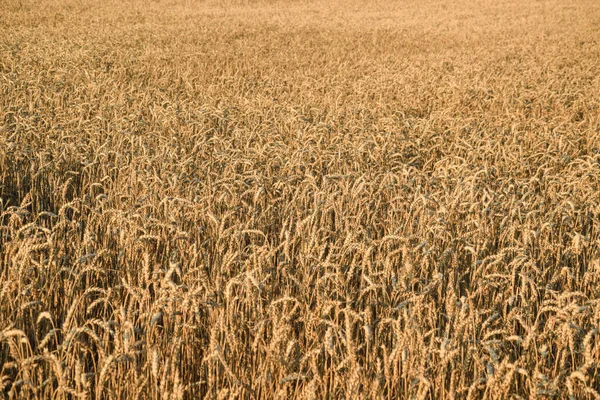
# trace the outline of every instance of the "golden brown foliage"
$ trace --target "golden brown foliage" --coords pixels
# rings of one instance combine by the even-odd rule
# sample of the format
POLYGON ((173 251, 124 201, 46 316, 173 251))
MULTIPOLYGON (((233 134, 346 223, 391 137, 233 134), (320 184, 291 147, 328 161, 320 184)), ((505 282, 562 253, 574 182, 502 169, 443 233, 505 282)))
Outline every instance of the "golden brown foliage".
POLYGON ((600 10, 598 1, 345 1, 317 2, 191 1, 120 2, 4 0, 0 7, 0 392, 6 398, 329 398, 333 399, 380 398, 600 398, 600 10))

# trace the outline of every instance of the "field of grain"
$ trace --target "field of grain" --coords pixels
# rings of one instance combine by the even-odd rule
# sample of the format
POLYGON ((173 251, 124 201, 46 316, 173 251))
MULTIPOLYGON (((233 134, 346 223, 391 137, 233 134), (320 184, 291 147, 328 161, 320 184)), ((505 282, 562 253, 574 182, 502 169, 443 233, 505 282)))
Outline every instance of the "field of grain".
POLYGON ((600 2, 589 0, 461 0, 347 1, 159 0, 155 1, 5 0, 0 3, 0 399, 86 399, 482 399, 600 399, 600 2))

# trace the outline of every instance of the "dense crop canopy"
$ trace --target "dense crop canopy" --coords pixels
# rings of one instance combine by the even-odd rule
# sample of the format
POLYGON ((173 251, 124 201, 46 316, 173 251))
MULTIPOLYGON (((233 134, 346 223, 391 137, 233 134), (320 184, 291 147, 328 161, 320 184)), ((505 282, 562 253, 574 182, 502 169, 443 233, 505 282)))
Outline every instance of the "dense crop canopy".
POLYGON ((0 4, 0 392, 4 398, 174 399, 219 398, 441 399, 462 398, 600 398, 600 3, 591 0, 327 1, 179 0, 175 1, 3 0, 0 4))

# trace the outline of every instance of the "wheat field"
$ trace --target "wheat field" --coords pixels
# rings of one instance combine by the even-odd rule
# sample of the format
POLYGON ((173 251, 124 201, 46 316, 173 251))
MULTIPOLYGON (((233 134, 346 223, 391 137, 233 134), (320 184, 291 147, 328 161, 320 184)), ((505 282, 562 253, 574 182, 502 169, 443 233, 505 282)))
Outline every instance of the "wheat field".
POLYGON ((406 0, 402 1, 106 0, 3 0, 0 4, 0 394, 11 399, 600 399, 600 2, 593 0, 406 0))

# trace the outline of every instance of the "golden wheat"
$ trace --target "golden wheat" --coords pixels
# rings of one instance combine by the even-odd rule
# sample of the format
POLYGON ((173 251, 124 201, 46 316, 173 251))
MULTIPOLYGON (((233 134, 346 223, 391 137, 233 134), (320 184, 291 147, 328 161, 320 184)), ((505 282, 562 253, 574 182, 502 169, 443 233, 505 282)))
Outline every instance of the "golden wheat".
POLYGON ((592 0, 517 2, 508 0, 410 1, 172 0, 118 2, 5 0, 0 5, 0 391, 2 398, 190 398, 330 398, 351 399, 600 398, 600 41, 600 5, 592 0))

